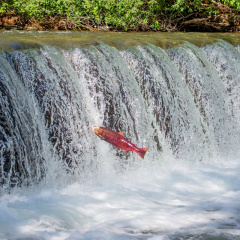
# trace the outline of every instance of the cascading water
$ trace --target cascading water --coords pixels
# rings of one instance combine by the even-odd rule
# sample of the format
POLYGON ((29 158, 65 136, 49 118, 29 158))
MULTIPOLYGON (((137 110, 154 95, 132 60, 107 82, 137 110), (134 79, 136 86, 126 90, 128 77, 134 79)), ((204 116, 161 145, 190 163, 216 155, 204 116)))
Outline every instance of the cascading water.
MULTIPOLYGON (((3 51, 0 58, 0 180, 2 199, 0 210, 7 219, 13 219, 12 214, 7 212, 13 208, 22 209, 23 217, 16 217, 15 227, 9 227, 8 222, 4 224, 6 229, 0 227, 0 237, 8 239, 21 239, 35 236, 39 239, 71 239, 147 239, 151 237, 155 239, 175 239, 176 235, 188 240, 184 232, 175 234, 176 229, 187 228, 201 224, 200 236, 208 234, 202 221, 189 221, 181 225, 176 222, 176 228, 166 225, 161 219, 161 214, 166 217, 165 222, 171 223, 162 208, 171 209, 177 216, 180 208, 188 207, 193 204, 202 204, 200 194, 215 198, 203 190, 208 183, 203 178, 208 177, 210 183, 213 179, 222 182, 220 175, 225 171, 218 164, 239 159, 240 121, 240 54, 238 48, 223 40, 219 40, 198 48, 194 43, 186 42, 171 48, 165 49, 149 43, 133 46, 123 46, 118 42, 117 47, 105 43, 89 44, 85 46, 68 49, 57 46, 39 45, 13 51, 3 51), (123 131, 127 138, 140 147, 150 147, 143 161, 135 153, 126 153, 97 138, 90 130, 91 125, 103 126, 116 131, 123 131), (195 197, 190 204, 181 194, 186 186, 192 189, 195 197), (31 211, 35 211, 36 215, 31 226, 27 220, 31 211), (38 195, 28 195, 36 188, 43 192, 38 195), (8 192, 18 200, 12 203, 8 198, 8 192), (136 208, 134 202, 146 204, 143 208, 136 208), (185 172, 199 177, 189 176, 190 181, 185 180, 185 172), (177 177, 170 181, 171 171, 175 171, 177 177), (49 214, 43 209, 49 200, 49 214), (115 202, 111 193, 115 193, 120 200, 115 202), (189 185, 178 188, 177 181, 189 185), (164 196, 171 184, 174 186, 168 195, 164 196), (143 226, 137 220, 142 216, 145 220, 143 226), (99 214, 97 204, 106 210, 99 214), (35 202, 43 202, 37 211, 35 202), (121 217, 110 217, 111 211, 121 217), (194 182, 200 185, 198 190, 193 187, 194 182), (168 170, 177 165, 180 170, 168 170), (80 191, 79 195, 72 195, 72 191, 80 191), (91 213, 91 206, 95 207, 96 212, 91 213), (216 164, 211 168, 205 166, 210 164, 216 164), (30 206, 29 213, 24 202, 30 206), (56 192, 49 194, 49 188, 56 192), (172 209, 166 204, 172 202, 172 209), (11 230, 17 234, 11 237, 11 230), (22 219, 23 225, 16 223, 22 219), (58 208, 54 208, 54 203, 58 204, 58 208), (131 214, 131 218, 127 213, 127 208, 131 214), (155 215, 155 208, 160 216, 155 215), (195 169, 202 164, 199 171, 195 169), (115 182, 110 186, 109 180, 115 182), (67 200, 64 196, 68 196, 71 200, 67 200), (30 234, 32 228, 34 235, 30 234), (97 183, 102 183, 96 188, 97 183), (25 201, 18 194, 22 195, 25 201)), ((204 202, 206 210, 217 215, 219 205, 204 202)), ((235 237, 240 233, 239 218, 231 216, 236 219, 231 235, 235 237)), ((239 193, 240 189, 234 185, 228 191, 236 193, 233 197, 234 201, 240 198, 239 193)), ((222 190, 215 185, 211 187, 219 194, 222 190)), ((215 216, 219 225, 228 224, 215 216)), ((235 206, 232 211, 240 211, 240 207, 235 206)), ((189 238, 195 234, 187 230, 189 238)), ((226 173, 232 167, 226 165, 226 173)), ((179 222, 185 215, 181 212, 179 222)), ((219 233, 228 234, 228 230, 219 233)), ((234 165, 239 170, 239 165, 234 165)))

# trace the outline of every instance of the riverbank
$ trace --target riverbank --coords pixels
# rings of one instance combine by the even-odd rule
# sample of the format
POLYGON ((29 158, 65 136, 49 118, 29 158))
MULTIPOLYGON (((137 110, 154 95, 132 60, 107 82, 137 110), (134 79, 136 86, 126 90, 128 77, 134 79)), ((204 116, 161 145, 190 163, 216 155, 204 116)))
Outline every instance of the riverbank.
POLYGON ((119 5, 115 5, 120 9, 113 11, 106 5, 93 9, 89 5, 88 9, 85 7, 82 12, 76 12, 77 8, 68 13, 63 4, 61 11, 55 6, 56 9, 47 9, 46 5, 44 10, 35 9, 35 11, 27 9, 24 12, 19 9, 15 8, 0 12, 0 29, 38 30, 74 30, 105 31, 149 31, 172 32, 182 31, 187 32, 193 31, 204 32, 240 32, 240 6, 231 7, 218 1, 200 1, 202 4, 196 5, 182 6, 171 5, 167 8, 159 10, 161 6, 152 5, 152 10, 149 1, 147 7, 133 5, 120 8, 119 5), (180 7, 185 10, 179 11, 180 7))
POLYGON ((146 24, 145 25, 141 25, 136 28, 130 28, 126 30, 120 27, 116 28, 110 25, 92 25, 84 23, 80 24, 62 17, 59 18, 49 17, 40 21, 34 18, 30 20, 24 20, 19 16, 13 13, 0 14, 0 29, 4 29, 8 30, 12 29, 25 30, 78 30, 83 31, 87 30, 92 31, 150 31, 175 32, 182 31, 187 32, 191 31, 206 32, 240 32, 240 16, 235 13, 231 13, 227 14, 224 13, 204 18, 193 18, 189 16, 183 19, 177 19, 170 21, 166 20, 162 22, 163 27, 159 31, 146 24))
MULTIPOLYGON (((103 25, 99 26, 86 24, 78 24, 65 18, 48 18, 42 21, 38 21, 35 19, 23 21, 20 16, 14 14, 8 13, 0 15, 0 29, 4 29, 8 30, 12 29, 23 30, 78 30, 82 31, 86 30, 93 31, 151 31, 157 31, 148 25, 142 25, 137 28, 131 28, 126 30, 119 28, 114 28, 113 26, 103 25)), ((166 32, 172 32, 183 31, 187 32, 191 31, 206 32, 240 32, 240 16, 235 14, 219 14, 219 15, 207 17, 208 18, 191 18, 189 17, 183 20, 175 20, 168 23, 165 22, 163 23, 164 27, 158 31, 166 32)))

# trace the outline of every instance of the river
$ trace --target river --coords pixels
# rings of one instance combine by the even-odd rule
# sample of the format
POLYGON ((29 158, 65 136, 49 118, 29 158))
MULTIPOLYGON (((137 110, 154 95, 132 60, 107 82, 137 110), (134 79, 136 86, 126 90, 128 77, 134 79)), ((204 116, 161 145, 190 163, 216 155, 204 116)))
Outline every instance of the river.
POLYGON ((12 240, 34 239, 39 240, 118 239, 161 240, 196 239, 240 239, 240 152, 239 148, 240 132, 240 34, 180 33, 110 33, 64 32, 4 31, 0 35, 0 185, 0 238, 12 240), (143 160, 133 152, 126 153, 97 137, 91 130, 90 126, 103 126, 113 130, 124 132, 125 137, 138 146, 149 148, 143 160))

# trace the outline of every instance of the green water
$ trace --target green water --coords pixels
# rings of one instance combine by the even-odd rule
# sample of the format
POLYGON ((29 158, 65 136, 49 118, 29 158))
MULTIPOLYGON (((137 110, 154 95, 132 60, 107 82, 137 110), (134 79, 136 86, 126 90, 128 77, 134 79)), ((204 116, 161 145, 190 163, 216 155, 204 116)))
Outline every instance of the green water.
POLYGON ((218 39, 222 39, 234 45, 240 45, 240 33, 164 33, 142 32, 131 32, 127 33, 119 32, 92 32, 48 31, 18 31, 15 30, 11 31, 0 31, 0 50, 11 51, 23 49, 40 47, 42 45, 47 45, 60 47, 66 49, 70 49, 72 48, 98 44, 100 42, 121 49, 131 46, 142 45, 149 43, 164 48, 170 48, 187 41, 200 47, 214 42, 218 39))

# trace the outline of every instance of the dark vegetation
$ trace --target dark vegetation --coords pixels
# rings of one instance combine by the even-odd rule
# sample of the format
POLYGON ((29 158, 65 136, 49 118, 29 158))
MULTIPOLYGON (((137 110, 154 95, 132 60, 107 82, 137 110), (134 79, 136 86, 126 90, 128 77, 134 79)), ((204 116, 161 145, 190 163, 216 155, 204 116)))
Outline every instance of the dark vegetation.
POLYGON ((124 31, 210 31, 233 32, 240 31, 240 0, 0 0, 0 26, 4 27, 9 27, 14 26, 19 28, 48 29, 53 29, 64 30, 68 29, 75 30, 89 30, 93 31, 97 30, 124 31))

